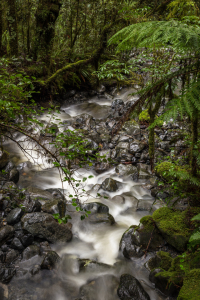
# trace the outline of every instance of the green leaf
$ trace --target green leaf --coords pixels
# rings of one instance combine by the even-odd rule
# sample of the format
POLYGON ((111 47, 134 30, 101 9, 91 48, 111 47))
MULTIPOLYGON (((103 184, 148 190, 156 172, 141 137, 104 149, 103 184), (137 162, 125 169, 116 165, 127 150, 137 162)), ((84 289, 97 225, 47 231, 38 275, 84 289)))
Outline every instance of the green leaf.
POLYGON ((85 177, 81 180, 84 182, 88 179, 85 177))
POLYGON ((80 207, 76 207, 76 211, 80 212, 78 211, 80 211, 80 207))
POLYGON ((81 217, 81 220, 84 220, 85 218, 85 216, 83 214, 81 217))

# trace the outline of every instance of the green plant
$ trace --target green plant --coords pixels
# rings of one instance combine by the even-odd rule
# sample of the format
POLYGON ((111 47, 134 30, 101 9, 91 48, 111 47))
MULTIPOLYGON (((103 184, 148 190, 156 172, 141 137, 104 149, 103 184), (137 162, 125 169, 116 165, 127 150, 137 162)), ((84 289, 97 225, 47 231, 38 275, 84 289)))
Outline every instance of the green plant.
POLYGON ((69 215, 64 216, 66 217, 61 218, 59 213, 55 214, 53 214, 54 219, 56 219, 57 220, 59 224, 63 224, 61 223, 66 224, 67 223, 70 218, 71 220, 71 216, 69 215))
MULTIPOLYGON (((200 243, 200 223, 197 223, 197 227, 196 229, 191 236, 189 240, 189 248, 194 248, 198 247, 199 249, 200 243)), ((195 221, 199 222, 200 220, 200 214, 199 214, 195 216, 191 219, 191 221, 195 221)))

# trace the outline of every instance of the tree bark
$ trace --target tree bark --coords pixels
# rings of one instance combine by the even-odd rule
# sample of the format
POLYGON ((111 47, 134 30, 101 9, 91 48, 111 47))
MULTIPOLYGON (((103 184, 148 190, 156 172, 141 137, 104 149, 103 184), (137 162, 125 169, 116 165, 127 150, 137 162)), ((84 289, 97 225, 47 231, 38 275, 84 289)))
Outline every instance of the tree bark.
POLYGON ((2 46, 2 39, 3 29, 3 25, 2 22, 3 24, 3 20, 2 17, 3 19, 2 12, 2 4, 0 1, 0 56, 1 56, 3 51, 2 46))
POLYGON ((17 56, 18 54, 18 35, 17 24, 16 11, 15 4, 15 0, 8 0, 8 11, 7 20, 9 35, 9 56, 17 56))
POLYGON ((32 52, 33 52, 33 56, 34 60, 40 59, 44 61, 48 64, 50 60, 50 56, 53 45, 53 41, 55 33, 55 24, 59 14, 60 8, 61 7, 60 0, 40 0, 39 3, 36 13, 36 28, 34 44, 32 52))
POLYGON ((197 159, 195 153, 194 155, 195 146, 197 145, 198 137, 198 114, 195 112, 193 112, 193 119, 191 121, 192 137, 191 154, 191 171, 193 176, 196 176, 197 174, 197 159))

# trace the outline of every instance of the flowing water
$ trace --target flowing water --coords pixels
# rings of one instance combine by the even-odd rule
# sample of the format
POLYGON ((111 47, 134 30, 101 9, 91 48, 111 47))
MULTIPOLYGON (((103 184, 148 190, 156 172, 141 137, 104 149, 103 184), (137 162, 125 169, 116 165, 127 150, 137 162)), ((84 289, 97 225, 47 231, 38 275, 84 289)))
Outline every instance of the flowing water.
MULTIPOLYGON (((154 199, 151 196, 148 191, 142 188, 144 181, 134 182, 123 178, 119 178, 115 172, 114 167, 99 176, 95 171, 82 169, 76 172, 75 176, 79 179, 93 174, 93 178, 87 181, 84 188, 87 192, 87 202, 101 202, 109 207, 109 212, 114 218, 116 222, 113 226, 105 224, 91 224, 86 221, 81 221, 78 213, 73 212, 72 226, 73 236, 73 240, 65 245, 54 245, 53 248, 62 258, 58 270, 53 273, 48 271, 43 271, 31 278, 22 277, 13 279, 10 284, 16 291, 16 299, 30 299, 27 297, 17 298, 18 291, 23 287, 24 291, 24 295, 33 294, 38 289, 41 299, 64 300, 68 300, 77 299, 79 288, 89 282, 89 289, 94 297, 86 299, 107 300, 115 300, 119 299, 116 293, 116 284, 113 275, 119 279, 120 275, 126 273, 133 275, 140 281, 152 300, 159 300, 167 298, 157 292, 148 278, 149 273, 144 266, 145 261, 149 259, 150 255, 145 259, 126 260, 119 251, 119 246, 120 240, 124 232, 132 225, 137 225, 142 216, 149 214, 149 211, 135 211, 133 197, 126 197, 128 191, 134 197, 153 203, 154 199), (108 176, 122 182, 121 188, 117 192, 111 193, 107 192, 109 199, 102 198, 98 199, 94 198, 96 194, 92 188, 95 184, 101 184, 108 176), (109 266, 95 264, 84 271, 79 272, 78 259, 88 259, 109 265, 109 266), (115 195, 125 195, 126 200, 124 204, 119 204, 111 200, 115 195)), ((19 167, 21 174, 18 186, 23 189, 31 185, 42 189, 55 188, 63 189, 66 195, 73 192, 67 183, 62 184, 57 169, 51 167, 46 158, 42 157, 31 147, 25 154, 12 142, 7 141, 5 146, 11 154, 13 160, 19 167), (31 164, 27 164, 27 153, 31 154, 34 158, 31 164)), ((83 113, 87 113, 98 119, 108 116, 111 103, 113 99, 93 97, 86 102, 79 104, 63 107, 59 118, 63 121, 69 120, 73 117, 83 113)), ((132 91, 127 89, 116 94, 114 98, 120 98, 125 101, 137 98, 128 96, 132 91)), ((28 262, 19 264, 19 268, 28 268, 33 262, 28 262)), ((47 120, 45 115, 40 119, 47 120)), ((21 136, 16 136, 16 139, 21 139, 21 136)))

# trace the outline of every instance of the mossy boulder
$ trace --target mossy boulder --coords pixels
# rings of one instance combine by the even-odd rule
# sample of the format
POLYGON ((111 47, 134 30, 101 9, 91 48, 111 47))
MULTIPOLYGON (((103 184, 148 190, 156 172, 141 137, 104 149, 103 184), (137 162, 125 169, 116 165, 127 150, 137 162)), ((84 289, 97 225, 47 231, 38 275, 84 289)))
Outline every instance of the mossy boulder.
POLYGON ((177 170, 178 167, 176 166, 172 163, 168 161, 163 161, 165 162, 162 162, 155 167, 155 171, 156 175, 165 179, 168 181, 172 179, 173 179, 171 175, 169 174, 169 170, 175 170, 173 169, 177 170))
POLYGON ((146 265, 147 268, 152 271, 153 269, 160 268, 166 271, 168 271, 170 268, 173 261, 173 259, 168 252, 160 251, 156 253, 156 255, 149 260, 146 265))
POLYGON ((183 284, 183 285, 178 296, 177 300, 200 300, 200 269, 194 269, 187 273, 188 274, 184 277, 183 284))
POLYGON ((190 209, 190 211, 187 210, 182 212, 180 211, 176 211, 167 207, 163 207, 155 211, 152 216, 154 221, 155 221, 157 227, 166 241, 175 248, 179 251, 185 251, 187 248, 187 244, 189 240, 191 233, 191 228, 189 227, 190 223, 189 224, 190 220, 189 214, 198 214, 200 209, 198 208, 194 208, 190 209))

